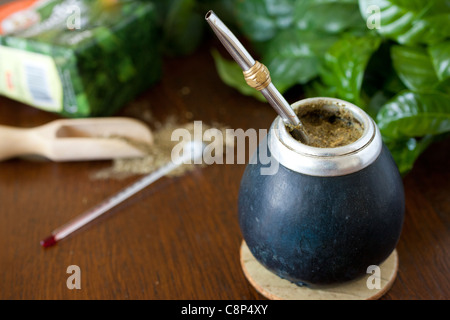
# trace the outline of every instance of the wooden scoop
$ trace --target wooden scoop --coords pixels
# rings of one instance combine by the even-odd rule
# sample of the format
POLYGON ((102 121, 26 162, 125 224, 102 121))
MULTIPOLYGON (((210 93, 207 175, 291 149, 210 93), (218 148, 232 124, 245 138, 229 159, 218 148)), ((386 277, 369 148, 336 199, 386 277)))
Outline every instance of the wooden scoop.
POLYGON ((144 152, 137 147, 135 143, 152 144, 153 140, 150 129, 142 122, 135 119, 120 117, 111 117, 109 118, 99 118, 67 119, 57 120, 41 126, 29 129, 0 126, 0 160, 3 160, 24 155, 40 155, 54 161, 101 160, 116 158, 131 158, 144 156, 144 152))

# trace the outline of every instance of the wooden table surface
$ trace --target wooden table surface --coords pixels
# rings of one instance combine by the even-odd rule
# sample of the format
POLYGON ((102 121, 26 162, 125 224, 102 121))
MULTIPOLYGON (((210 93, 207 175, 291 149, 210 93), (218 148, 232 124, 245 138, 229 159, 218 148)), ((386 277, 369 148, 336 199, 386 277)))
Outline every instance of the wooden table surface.
MULTIPOLYGON (((248 282, 244 276, 239 261, 239 250, 242 239, 237 220, 237 200, 240 181, 245 165, 211 165, 175 178, 163 178, 111 211, 107 216, 49 249, 41 248, 38 241, 54 229, 136 180, 138 176, 120 180, 93 180, 90 175, 112 165, 110 161, 63 163, 15 159, 0 163, 0 299, 263 299, 248 282), (78 265, 81 271, 81 290, 69 290, 66 285, 67 269, 71 265, 78 265)), ((398 247, 400 263, 398 276, 392 288, 382 299, 450 299, 449 273, 450 269, 449 250, 450 178, 449 161, 450 139, 434 145, 421 156, 413 170, 404 179, 406 198, 406 211, 404 227, 398 247)), ((164 79, 136 99, 143 108, 138 114, 135 107, 127 106, 117 114, 138 117, 149 109, 157 120, 163 121, 168 115, 177 115, 181 122, 187 122, 186 113, 191 112, 194 120, 201 120, 209 124, 217 121, 235 129, 268 128, 275 117, 275 113, 269 106, 240 94, 223 84, 217 76, 212 58, 209 52, 211 45, 205 45, 193 56, 166 60, 164 79)), ((60 117, 0 96, 0 124, 24 127, 38 126, 60 117)), ((291 103, 302 97, 291 93, 288 98, 291 103)))

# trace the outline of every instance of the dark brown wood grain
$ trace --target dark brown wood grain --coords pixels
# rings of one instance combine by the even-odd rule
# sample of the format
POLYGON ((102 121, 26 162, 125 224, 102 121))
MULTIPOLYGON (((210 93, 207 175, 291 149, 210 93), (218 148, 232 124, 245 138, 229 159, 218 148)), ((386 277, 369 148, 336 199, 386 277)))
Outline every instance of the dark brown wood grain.
MULTIPOLYGON (((239 261, 239 248, 242 240, 237 219, 237 201, 240 178, 246 165, 211 165, 175 178, 163 178, 122 204, 94 223, 53 247, 45 250, 40 247, 39 240, 57 227, 138 179, 133 177, 122 180, 92 180, 91 174, 112 164, 108 161, 65 163, 19 159, 0 162, 0 299, 263 299, 245 279, 239 261), (81 290, 69 290, 66 286, 67 275, 66 270, 69 265, 78 265, 81 269, 81 290)), ((449 276, 450 267, 449 254, 450 174, 449 168, 450 140, 434 144, 418 161, 413 171, 404 178, 406 197, 406 213, 404 226, 398 249, 400 264, 398 276, 392 288, 382 299, 450 299, 449 276)), ((193 120, 201 120, 208 124, 219 122, 232 128, 268 128, 275 117, 275 113, 269 106, 239 94, 222 83, 218 77, 209 51, 210 45, 206 45, 195 54, 189 57, 166 60, 163 80, 136 99, 141 108, 132 103, 117 114, 144 119, 145 110, 150 110, 156 120, 163 121, 169 115, 177 115, 181 122, 187 122, 192 112, 193 120)), ((0 124, 27 127, 40 125, 60 117, 2 97, 0 101, 0 124)), ((301 92, 288 95, 291 102, 301 97, 301 92)))

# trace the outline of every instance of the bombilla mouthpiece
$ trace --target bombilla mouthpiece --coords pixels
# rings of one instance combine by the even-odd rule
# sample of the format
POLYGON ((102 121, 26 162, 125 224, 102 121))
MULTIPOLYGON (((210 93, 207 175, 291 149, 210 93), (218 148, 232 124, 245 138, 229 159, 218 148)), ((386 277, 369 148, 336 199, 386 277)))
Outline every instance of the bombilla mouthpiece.
POLYGON ((218 17, 211 9, 206 15, 205 18, 208 23, 221 42, 233 58, 236 61, 243 71, 249 70, 256 62, 235 36, 228 28, 218 17))
POLYGON ((307 143, 308 139, 304 132, 302 123, 289 104, 271 82, 270 73, 266 66, 255 60, 253 58, 234 35, 211 9, 206 15, 205 18, 218 38, 243 71, 246 82, 250 86, 261 92, 266 99, 280 116, 295 138, 303 142, 307 143))

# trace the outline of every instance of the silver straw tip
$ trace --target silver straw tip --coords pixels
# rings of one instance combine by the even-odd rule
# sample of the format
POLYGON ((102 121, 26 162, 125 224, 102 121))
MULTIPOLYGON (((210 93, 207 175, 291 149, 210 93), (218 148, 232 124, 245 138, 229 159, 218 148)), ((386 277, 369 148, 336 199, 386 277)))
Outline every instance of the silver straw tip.
POLYGON ((214 10, 210 10, 206 13, 205 18, 205 20, 209 20, 210 16, 215 13, 212 11, 214 10))

